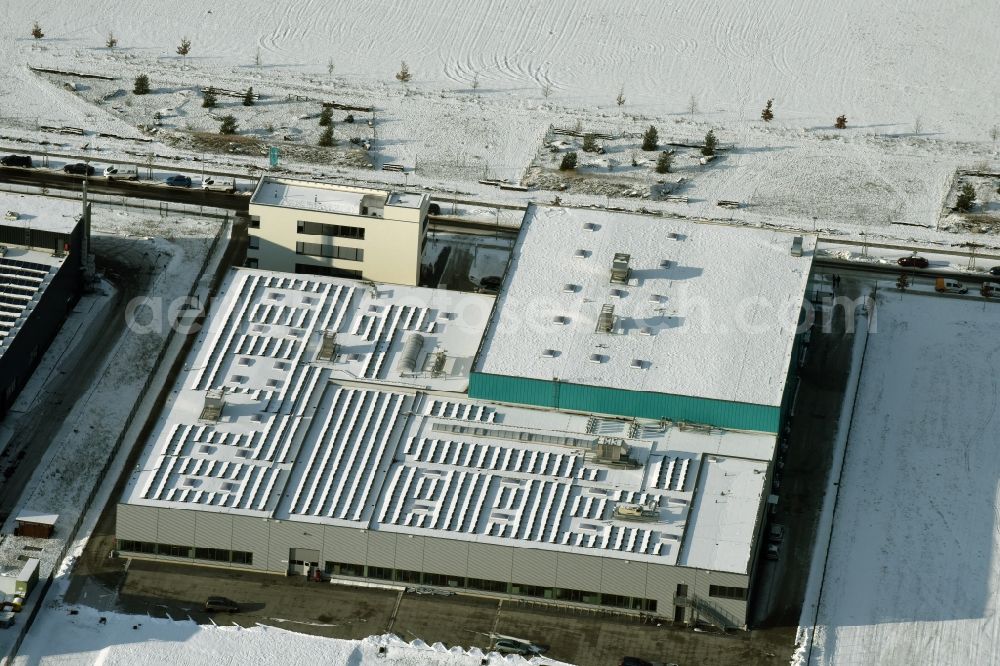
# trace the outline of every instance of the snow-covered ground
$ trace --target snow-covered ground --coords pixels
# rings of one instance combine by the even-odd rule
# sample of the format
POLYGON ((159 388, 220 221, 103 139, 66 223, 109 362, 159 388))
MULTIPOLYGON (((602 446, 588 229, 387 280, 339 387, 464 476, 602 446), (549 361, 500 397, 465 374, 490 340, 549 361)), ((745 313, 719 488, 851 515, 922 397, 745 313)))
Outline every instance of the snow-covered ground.
POLYGON ((260 625, 254 627, 199 625, 189 620, 175 620, 101 612, 84 606, 54 608, 41 615, 13 662, 16 666, 53 665, 67 666, 157 664, 176 666, 212 664, 331 664, 357 666, 368 664, 395 664, 401 666, 462 666, 536 664, 559 666, 562 662, 536 657, 529 661, 519 656, 503 656, 497 653, 484 653, 476 647, 466 651, 459 647, 446 648, 439 643, 429 646, 418 639, 407 643, 393 635, 375 636, 360 640, 332 639, 294 633, 278 628, 260 625))
POLYGON ((1000 664, 1000 617, 996 600, 1000 589, 1000 486, 1000 462, 995 451, 1000 359, 995 342, 1000 305, 885 290, 879 295, 875 329, 869 336, 846 457, 810 663, 815 665, 1000 664))
MULTIPOLYGON (((69 125, 131 137, 159 109, 165 124, 183 131, 214 129, 217 124, 200 105, 198 88, 211 84, 239 91, 251 86, 265 98, 253 108, 227 97, 213 114, 234 113, 245 133, 265 144, 293 137, 293 145, 313 144, 319 132, 315 119, 299 120, 308 112, 318 113, 318 99, 376 107, 376 163, 395 162, 415 169, 409 184, 443 186, 465 181, 463 188, 495 197, 548 199, 549 194, 501 192, 474 182, 485 176, 519 180, 534 158, 549 125, 633 133, 657 124, 662 141, 699 141, 710 128, 733 150, 703 168, 680 164, 689 204, 653 204, 683 215, 790 224, 863 225, 899 235, 908 224, 937 228, 943 205, 953 202, 955 168, 977 166, 996 168, 997 143, 990 136, 1000 91, 1000 59, 989 45, 1000 6, 982 1, 956 7, 923 2, 903 8, 855 0, 829 5, 782 0, 671 5, 651 1, 608 5, 599 1, 443 0, 417 4, 301 1, 276 5, 257 0, 224 9, 189 0, 162 5, 123 2, 30 4, 21 0, 6 4, 0 35, 6 44, 0 92, 0 124, 13 135, 90 144, 91 150, 121 151, 127 144, 109 138, 52 136, 35 130, 38 124, 69 125), (118 76, 113 84, 83 80, 79 93, 62 89, 60 77, 33 75, 27 64, 118 76), (155 93, 139 99, 128 92, 137 73, 148 73, 155 93), (89 92, 111 85, 124 94, 99 106, 87 101, 89 92), (758 116, 766 99, 775 98, 775 120, 765 125, 758 116), (414 79, 404 86, 393 77, 405 59, 414 79), (718 199, 739 200, 747 207, 727 212, 714 205, 718 199), (181 59, 175 49, 184 35, 192 41, 191 55, 181 59), (37 19, 47 36, 36 42, 28 33, 37 19), (835 131, 832 119, 846 113, 849 128, 835 131), (120 41, 113 52, 104 46, 109 31, 120 41)), ((308 169, 339 177, 404 178, 314 163, 308 169)), ((343 124, 337 111, 335 137, 363 136, 368 128, 343 124)), ((996 182, 977 187, 986 210, 994 210, 996 182)), ((563 200, 604 204, 606 197, 571 192, 563 200)), ((262 156, 244 159, 262 166, 262 156)))

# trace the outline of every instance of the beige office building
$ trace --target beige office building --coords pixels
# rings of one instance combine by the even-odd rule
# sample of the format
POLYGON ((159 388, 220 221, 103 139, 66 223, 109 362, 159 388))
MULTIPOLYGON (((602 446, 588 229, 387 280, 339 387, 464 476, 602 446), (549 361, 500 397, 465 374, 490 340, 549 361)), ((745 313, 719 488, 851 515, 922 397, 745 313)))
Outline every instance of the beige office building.
POLYGON ((417 285, 420 277, 420 258, 426 231, 429 197, 425 194, 400 193, 381 190, 271 177, 263 177, 249 202, 251 218, 247 266, 274 271, 338 276, 404 285, 417 285))

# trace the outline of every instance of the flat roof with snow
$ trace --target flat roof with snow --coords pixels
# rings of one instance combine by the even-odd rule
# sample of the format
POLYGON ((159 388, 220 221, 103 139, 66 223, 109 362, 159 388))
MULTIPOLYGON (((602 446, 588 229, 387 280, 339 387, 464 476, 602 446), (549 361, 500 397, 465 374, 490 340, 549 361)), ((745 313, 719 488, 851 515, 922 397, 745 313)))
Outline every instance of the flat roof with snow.
POLYGON ((681 395, 771 406, 780 406, 799 315, 811 267, 815 238, 806 237, 800 257, 791 254, 793 236, 789 233, 685 222, 673 219, 593 210, 532 206, 527 214, 508 275, 475 370, 483 373, 681 395), (617 257, 619 263, 621 280, 613 281, 612 269, 617 257))
POLYGON ((0 191, 0 225, 15 228, 34 229, 69 234, 73 232, 82 214, 81 203, 35 195, 18 194, 0 191))
POLYGON ((251 205, 265 205, 342 214, 372 216, 383 217, 385 208, 420 208, 428 195, 392 192, 384 190, 282 178, 264 177, 259 183, 250 201, 251 205))

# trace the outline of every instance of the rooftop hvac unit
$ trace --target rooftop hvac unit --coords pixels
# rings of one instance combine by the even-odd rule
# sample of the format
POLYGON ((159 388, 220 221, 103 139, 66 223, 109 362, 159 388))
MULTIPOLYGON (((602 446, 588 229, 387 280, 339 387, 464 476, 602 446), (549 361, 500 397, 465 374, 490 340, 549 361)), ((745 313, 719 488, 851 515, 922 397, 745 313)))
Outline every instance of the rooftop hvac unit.
POLYGON ((400 359, 397 364, 396 371, 402 375, 415 373, 416 363, 424 342, 424 337, 418 333, 413 333, 405 340, 402 350, 400 359))
POLYGON ((328 330, 323 332, 323 337, 320 348, 317 354, 317 360, 324 361, 331 361, 335 356, 337 352, 336 333, 335 331, 328 330))
POLYGON ((651 499, 646 502, 641 504, 635 503, 621 503, 616 505, 614 512, 614 517, 622 520, 641 521, 650 521, 659 519, 659 508, 657 499, 651 499))
POLYGON ((597 441, 593 451, 593 462, 599 464, 615 467, 620 467, 635 468, 639 466, 638 462, 629 456, 630 448, 624 439, 608 437, 601 437, 597 441))
POLYGON ((630 261, 630 255, 626 253, 615 253, 613 257, 610 282, 620 284, 627 284, 630 273, 629 263, 630 261))
POLYGON ((615 318, 614 311, 614 306, 611 304, 603 304, 597 321, 596 330, 598 332, 610 333, 613 331, 615 318))
POLYGON ((446 351, 438 351, 434 353, 431 371, 433 377, 438 377, 445 372, 445 366, 447 359, 446 351))
POLYGON ((200 415, 199 420, 217 422, 221 415, 225 403, 224 402, 225 388, 220 389, 212 389, 207 391, 205 397, 204 405, 200 415))

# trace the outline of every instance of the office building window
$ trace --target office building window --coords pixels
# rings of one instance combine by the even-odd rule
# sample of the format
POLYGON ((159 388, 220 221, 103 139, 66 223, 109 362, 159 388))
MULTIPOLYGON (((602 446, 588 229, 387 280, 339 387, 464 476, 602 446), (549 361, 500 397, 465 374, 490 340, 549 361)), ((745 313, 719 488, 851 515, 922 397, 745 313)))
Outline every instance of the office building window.
POLYGON ((299 234, 308 235, 317 235, 364 240, 365 236, 365 229, 361 227, 348 226, 344 225, 324 224, 299 220, 297 224, 297 230, 299 234))
POLYGON ((249 222, 249 228, 254 228, 252 229, 260 228, 260 220, 259 216, 251 216, 249 222))
POLYGON ((339 246, 326 245, 318 243, 296 242, 296 254, 328 258, 362 262, 364 259, 364 250, 360 248, 354 248, 339 246))
POLYGON ((249 241, 248 245, 249 249, 259 249, 260 245, 260 238, 254 235, 249 235, 249 241))

